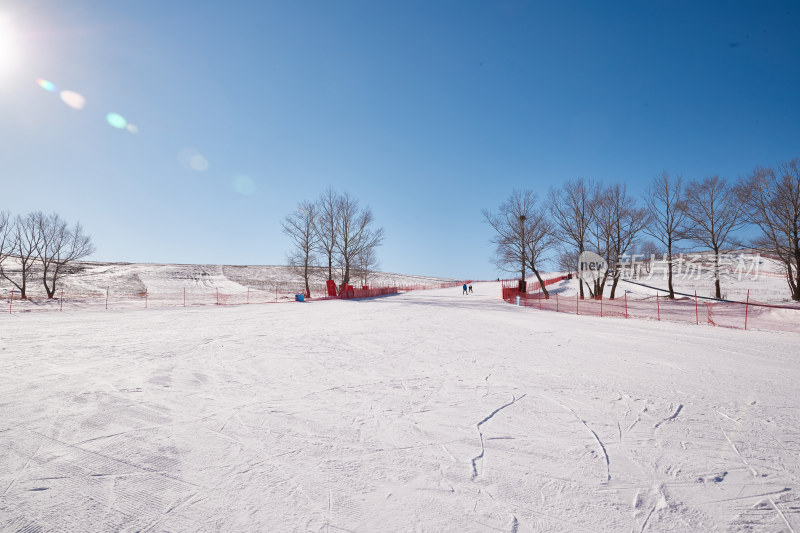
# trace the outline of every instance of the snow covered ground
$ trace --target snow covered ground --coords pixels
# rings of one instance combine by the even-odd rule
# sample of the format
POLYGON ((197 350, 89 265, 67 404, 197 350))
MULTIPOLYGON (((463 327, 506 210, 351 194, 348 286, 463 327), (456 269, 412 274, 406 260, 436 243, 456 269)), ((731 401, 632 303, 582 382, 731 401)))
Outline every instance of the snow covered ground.
POLYGON ((11 314, 0 318, 0 531, 487 531, 800 531, 799 335, 568 315, 515 307, 499 300, 499 283, 481 283, 469 297, 457 289, 421 291, 376 299, 252 306, 11 314))

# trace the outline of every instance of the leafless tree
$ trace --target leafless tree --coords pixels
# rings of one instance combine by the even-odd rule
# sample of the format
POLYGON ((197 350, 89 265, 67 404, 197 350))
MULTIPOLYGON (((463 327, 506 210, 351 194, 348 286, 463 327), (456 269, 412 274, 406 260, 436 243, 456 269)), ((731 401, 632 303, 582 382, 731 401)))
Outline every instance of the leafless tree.
POLYGON ((650 221, 649 214, 646 209, 638 207, 633 197, 627 195, 626 185, 614 184, 606 190, 605 199, 610 205, 609 209, 611 213, 611 237, 609 241, 611 249, 609 256, 609 272, 613 279, 610 298, 614 299, 616 290, 621 274, 621 261, 634 247, 640 234, 648 225, 650 221))
POLYGON ((70 264, 92 254, 95 250, 89 235, 85 234, 79 221, 72 229, 58 214, 44 215, 40 212, 35 212, 33 216, 38 238, 36 254, 42 269, 42 280, 48 298, 53 298, 56 290, 56 286, 67 270, 70 264))
POLYGON ((370 247, 363 250, 356 258, 355 262, 357 275, 361 278, 362 285, 367 286, 369 283, 369 275, 374 272, 379 268, 379 260, 378 262, 376 251, 374 247, 370 247))
POLYGON ((486 209, 482 209, 483 218, 495 231, 495 236, 490 241, 497 246, 492 260, 499 269, 508 272, 519 272, 524 285, 526 280, 527 266, 527 244, 529 237, 526 233, 526 223, 536 204, 536 194, 528 190, 522 191, 514 190, 508 199, 502 203, 497 214, 491 212, 486 209))
MULTIPOLYGON (((586 250, 586 245, 589 234, 589 228, 592 223, 594 215, 593 208, 593 197, 597 187, 594 183, 581 178, 567 182, 560 190, 550 189, 550 213, 556 229, 556 236, 567 249, 566 255, 577 257, 586 250)), ((579 283, 580 299, 584 298, 583 284, 579 283)), ((578 268, 576 263, 572 268, 578 268)))
POLYGON ((619 213, 612 196, 613 186, 602 188, 598 186, 592 193, 590 201, 592 215, 588 230, 588 236, 587 249, 596 253, 606 261, 608 267, 602 276, 596 276, 591 284, 587 281, 583 280, 589 292, 590 298, 602 297, 614 258, 613 238, 619 213))
POLYGON ((726 180, 717 176, 711 176, 699 181, 691 181, 686 189, 686 217, 691 222, 684 231, 687 238, 710 249, 714 254, 714 272, 715 298, 721 298, 720 275, 720 252, 728 245, 733 243, 733 233, 742 226, 745 220, 741 200, 741 195, 735 186, 730 186, 726 180))
POLYGON ((745 194, 744 199, 748 221, 758 227, 762 233, 753 243, 759 250, 777 257, 784 265, 792 299, 796 301, 800 301, 800 159, 795 159, 778 165, 777 171, 770 168, 756 168, 746 181, 745 194))
POLYGON ((632 258, 635 259, 639 257, 643 258, 635 263, 637 275, 639 274, 642 267, 648 275, 651 270, 654 259, 658 256, 663 254, 662 250, 658 244, 650 239, 642 242, 638 243, 635 250, 632 254, 632 258))
POLYGON ((539 203, 536 194, 529 190, 514 190, 506 201, 502 203, 497 213, 490 212, 485 208, 482 212, 485 221, 496 231, 491 241, 496 246, 492 261, 499 269, 509 272, 520 272, 522 281, 526 281, 527 268, 536 276, 546 298, 548 293, 540 274, 540 268, 547 251, 553 247, 555 243, 553 226, 545 210, 539 203))
POLYGON ((374 249, 381 245, 384 237, 383 228, 374 228, 374 217, 369 207, 361 208, 357 199, 345 192, 339 198, 337 207, 336 228, 336 250, 344 267, 344 271, 342 284, 346 286, 350 281, 351 272, 356 264, 356 258, 367 249, 374 249))
POLYGON ((0 264, 0 275, 14 285, 19 291, 22 299, 27 298, 27 291, 28 281, 32 275, 41 239, 41 233, 37 224, 37 218, 41 213, 30 213, 24 217, 18 215, 14 220, 10 233, 9 254, 17 257, 20 269, 18 274, 5 268, 4 264, 0 264))
POLYGON ((669 298, 674 300, 673 273, 673 251, 676 244, 684 238, 684 222, 686 218, 685 201, 683 193, 681 176, 671 177, 667 172, 663 173, 652 181, 645 195, 645 202, 650 218, 650 224, 643 230, 662 244, 666 250, 669 298))
POLYGON ((341 201, 340 195, 332 188, 328 187, 319 198, 316 203, 316 242, 319 253, 327 258, 328 276, 328 280, 333 280, 333 269, 336 262, 337 241, 338 237, 337 228, 338 212, 341 201))
POLYGON ((282 224, 283 231, 289 238, 292 243, 293 248, 288 257, 289 264, 296 272, 302 276, 305 284, 305 294, 311 298, 310 284, 309 279, 316 261, 316 252, 319 238, 316 225, 317 215, 317 206, 309 201, 300 202, 295 211, 286 216, 282 224))
POLYGON ((0 211, 0 267, 11 252, 13 221, 9 212, 7 211, 0 211))

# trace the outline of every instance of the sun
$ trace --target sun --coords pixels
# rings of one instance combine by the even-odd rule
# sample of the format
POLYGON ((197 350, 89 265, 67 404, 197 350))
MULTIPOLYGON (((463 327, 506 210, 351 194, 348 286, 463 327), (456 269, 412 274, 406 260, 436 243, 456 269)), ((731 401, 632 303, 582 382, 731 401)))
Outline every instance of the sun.
POLYGON ((19 57, 19 39, 11 18, 4 13, 0 12, 0 74, 8 73, 14 69, 18 63, 19 57))

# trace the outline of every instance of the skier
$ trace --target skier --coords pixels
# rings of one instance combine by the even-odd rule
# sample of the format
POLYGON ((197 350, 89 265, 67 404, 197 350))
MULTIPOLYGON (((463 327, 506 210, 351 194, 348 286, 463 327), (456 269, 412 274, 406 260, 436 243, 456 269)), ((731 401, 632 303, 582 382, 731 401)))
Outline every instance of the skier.
POLYGON ((462 288, 463 290, 463 295, 467 295, 468 293, 468 288, 466 283, 464 283, 462 288))
POLYGON ((468 288, 468 292, 471 293, 473 293, 473 289, 471 283, 468 288))

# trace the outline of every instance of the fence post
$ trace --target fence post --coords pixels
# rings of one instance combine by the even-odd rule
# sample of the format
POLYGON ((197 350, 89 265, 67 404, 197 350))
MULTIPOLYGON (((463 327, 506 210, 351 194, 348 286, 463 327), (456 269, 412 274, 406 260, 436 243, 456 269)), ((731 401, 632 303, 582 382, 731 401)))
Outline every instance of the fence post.
POLYGON ((109 291, 109 290, 108 286, 107 288, 106 299, 105 304, 105 308, 107 311, 108 307, 109 291))
POLYGON ((60 311, 63 311, 63 289, 61 289, 60 300, 60 311))
POLYGON ((247 304, 249 304, 249 298, 250 290, 248 285, 247 292, 247 304))
POLYGON ((696 324, 699 325, 699 316, 698 305, 697 294, 695 290, 695 294, 696 312, 696 324))
POLYGON ((9 313, 10 315, 12 311, 11 311, 13 303, 13 299, 14 291, 12 288, 11 294, 9 306, 9 313))
POLYGON ((277 304, 278 298, 278 288, 276 284, 275 291, 275 301, 277 304))
POLYGON ((628 319, 628 313, 627 296, 627 292, 626 290, 624 294, 625 298, 625 318, 628 319))
POLYGON ((658 321, 660 321, 660 305, 659 296, 657 292, 657 311, 658 321))
POLYGON ((148 308, 148 290, 146 287, 145 292, 145 307, 148 308))
POLYGON ((749 303, 749 289, 747 292, 746 306, 745 309, 745 318, 744 329, 747 330, 748 313, 749 303))
POLYGON ((216 292, 216 305, 219 305, 219 290, 217 287, 216 292))

